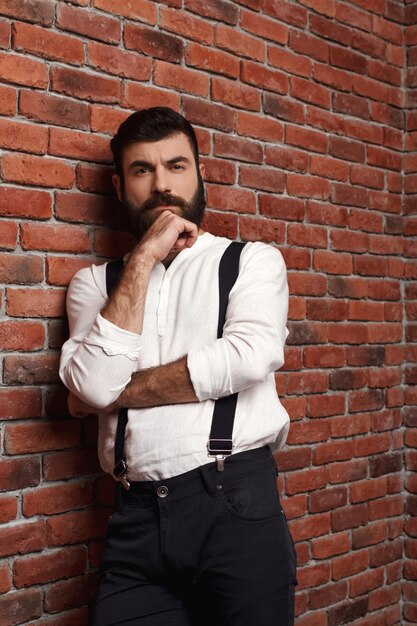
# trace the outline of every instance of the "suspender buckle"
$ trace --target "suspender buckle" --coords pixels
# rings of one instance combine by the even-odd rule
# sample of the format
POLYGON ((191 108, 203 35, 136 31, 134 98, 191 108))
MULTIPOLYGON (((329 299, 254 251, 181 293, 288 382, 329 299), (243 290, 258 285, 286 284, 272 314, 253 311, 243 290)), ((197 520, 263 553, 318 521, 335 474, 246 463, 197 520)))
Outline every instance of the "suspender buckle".
POLYGON ((211 457, 215 457, 217 465, 217 471, 224 471, 224 463, 226 458, 232 454, 233 446, 232 439, 209 439, 207 444, 208 456, 211 457))
POLYGON ((128 468, 126 463, 122 458, 115 466, 113 470, 114 477, 117 481, 121 482, 126 491, 130 489, 130 483, 128 480, 128 468))

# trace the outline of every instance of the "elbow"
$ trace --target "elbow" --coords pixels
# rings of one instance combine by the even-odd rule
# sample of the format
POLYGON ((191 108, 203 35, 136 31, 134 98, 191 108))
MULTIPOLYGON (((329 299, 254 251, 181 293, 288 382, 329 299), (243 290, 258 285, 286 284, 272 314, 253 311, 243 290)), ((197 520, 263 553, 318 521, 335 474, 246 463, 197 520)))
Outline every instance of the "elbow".
POLYGON ((103 384, 103 381, 95 380, 90 376, 87 381, 81 376, 77 376, 75 372, 71 372, 68 367, 60 371, 60 377, 65 386, 75 395, 81 400, 93 408, 100 410, 105 409, 115 401, 123 390, 110 389, 103 384))

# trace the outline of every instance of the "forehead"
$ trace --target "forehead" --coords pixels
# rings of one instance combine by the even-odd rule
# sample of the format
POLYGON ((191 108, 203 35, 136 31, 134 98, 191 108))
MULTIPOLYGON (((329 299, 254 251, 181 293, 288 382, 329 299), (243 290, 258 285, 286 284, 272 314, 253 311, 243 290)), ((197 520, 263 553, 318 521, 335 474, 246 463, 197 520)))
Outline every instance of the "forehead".
POLYGON ((124 149, 123 158, 124 166, 127 167, 136 160, 147 161, 154 164, 167 161, 176 157, 183 156, 194 161, 194 155, 188 137, 183 133, 178 133, 157 141, 136 142, 129 145, 124 149))

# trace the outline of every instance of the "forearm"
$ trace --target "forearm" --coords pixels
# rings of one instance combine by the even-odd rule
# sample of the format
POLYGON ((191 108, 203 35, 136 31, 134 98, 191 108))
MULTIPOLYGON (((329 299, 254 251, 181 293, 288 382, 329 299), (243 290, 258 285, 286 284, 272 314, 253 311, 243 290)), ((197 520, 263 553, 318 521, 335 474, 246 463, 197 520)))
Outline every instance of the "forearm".
POLYGON ((198 402, 190 377, 187 365, 187 358, 186 355, 177 361, 135 373, 130 382, 119 397, 115 404, 117 408, 123 407, 128 408, 144 408, 172 404, 198 402))
POLYGON ((154 266, 154 261, 142 251, 136 249, 132 253, 124 269, 117 286, 102 310, 101 315, 106 319, 115 325, 121 328, 138 334, 142 333, 145 304, 147 291, 152 270, 154 266))

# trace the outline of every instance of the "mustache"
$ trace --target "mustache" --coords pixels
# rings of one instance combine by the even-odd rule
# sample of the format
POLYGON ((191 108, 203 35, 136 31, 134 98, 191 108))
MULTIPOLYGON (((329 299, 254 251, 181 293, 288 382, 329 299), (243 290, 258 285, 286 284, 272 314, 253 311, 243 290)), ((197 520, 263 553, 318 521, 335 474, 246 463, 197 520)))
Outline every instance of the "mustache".
POLYGON ((148 211, 158 207, 165 206, 177 206, 183 209, 188 209, 189 203, 185 201, 181 198, 177 196, 170 194, 166 192, 159 192, 154 194, 143 203, 141 209, 142 212, 148 211))

